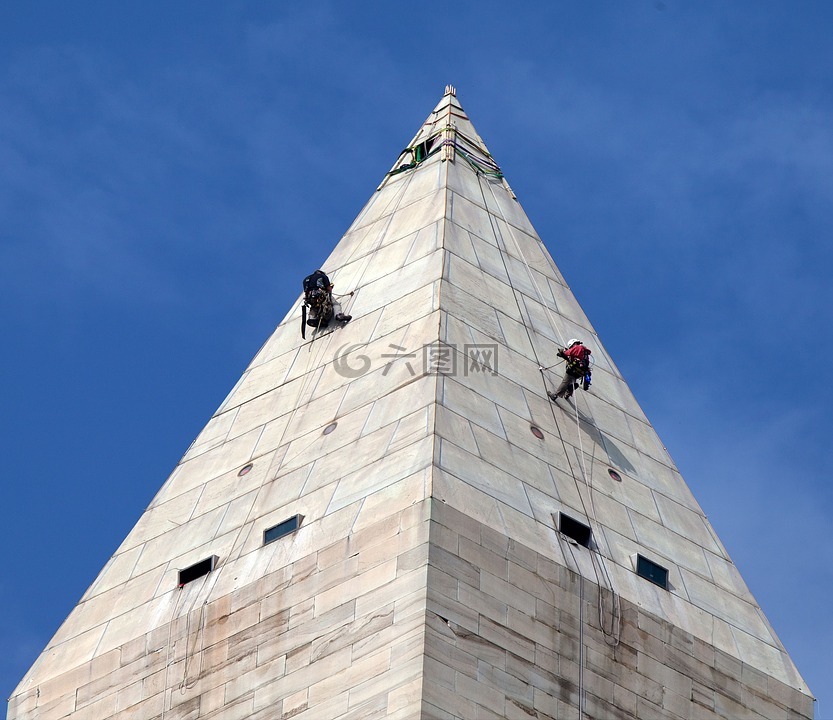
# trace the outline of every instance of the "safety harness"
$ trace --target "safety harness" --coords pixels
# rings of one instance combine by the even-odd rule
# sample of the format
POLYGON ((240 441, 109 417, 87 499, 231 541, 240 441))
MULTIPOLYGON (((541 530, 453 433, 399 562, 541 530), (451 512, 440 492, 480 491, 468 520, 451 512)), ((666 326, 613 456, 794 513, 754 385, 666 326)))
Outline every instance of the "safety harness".
POLYGON ((592 379, 589 357, 591 353, 585 347, 585 352, 580 356, 568 355, 563 351, 559 351, 558 355, 565 359, 566 363, 566 374, 577 380, 576 387, 580 381, 585 391, 590 387, 592 379))

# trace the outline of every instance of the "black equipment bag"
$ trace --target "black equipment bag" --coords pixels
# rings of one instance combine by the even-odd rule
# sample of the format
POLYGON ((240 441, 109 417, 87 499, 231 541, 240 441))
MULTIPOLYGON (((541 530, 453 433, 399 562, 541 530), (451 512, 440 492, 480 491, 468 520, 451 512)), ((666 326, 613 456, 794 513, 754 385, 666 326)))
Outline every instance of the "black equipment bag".
POLYGON ((330 293, 331 284, 327 275, 320 269, 303 279, 304 303, 302 307, 302 337, 305 338, 305 324, 318 328, 326 326, 331 320, 333 316, 333 308, 330 293), (311 309, 307 320, 307 307, 311 309))
POLYGON ((319 289, 328 292, 331 284, 327 275, 320 269, 303 279, 303 289, 305 294, 305 298, 314 290, 319 289))

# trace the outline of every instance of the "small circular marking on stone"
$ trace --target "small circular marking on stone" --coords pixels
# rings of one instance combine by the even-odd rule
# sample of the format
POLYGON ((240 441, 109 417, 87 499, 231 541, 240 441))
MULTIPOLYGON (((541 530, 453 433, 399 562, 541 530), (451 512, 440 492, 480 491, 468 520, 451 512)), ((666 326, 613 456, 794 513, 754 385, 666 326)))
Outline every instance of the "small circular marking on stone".
POLYGON ((613 480, 618 482, 622 482, 622 478, 620 474, 616 471, 610 468, 609 467, 608 472, 610 476, 613 480))
POLYGON ((545 437, 543 432, 538 426, 534 425, 530 425, 530 430, 535 437, 541 440, 545 437))
POLYGON ((253 463, 249 463, 240 469, 238 473, 238 476, 243 476, 250 472, 253 467, 253 463))
POLYGON ((338 423, 337 422, 333 422, 331 423, 325 427, 322 434, 324 435, 328 435, 333 432, 336 428, 338 423))

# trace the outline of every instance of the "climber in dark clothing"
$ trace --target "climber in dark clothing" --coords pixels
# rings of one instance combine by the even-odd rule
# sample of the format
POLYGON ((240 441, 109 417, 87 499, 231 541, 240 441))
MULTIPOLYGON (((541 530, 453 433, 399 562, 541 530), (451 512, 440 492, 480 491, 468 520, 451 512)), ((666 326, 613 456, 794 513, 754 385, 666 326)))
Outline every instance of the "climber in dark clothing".
POLYGON ((326 327, 333 318, 338 322, 345 324, 351 320, 352 316, 343 314, 341 306, 334 298, 332 292, 333 285, 326 274, 320 269, 303 279, 304 301, 302 308, 302 337, 305 337, 305 324, 317 328, 326 327))
POLYGON ((584 390, 588 389, 591 383, 590 360, 591 351, 577 339, 571 339, 565 348, 558 351, 557 355, 566 360, 566 370, 560 385, 555 392, 548 392, 548 396, 554 401, 560 398, 569 399, 576 388, 581 384, 584 390))

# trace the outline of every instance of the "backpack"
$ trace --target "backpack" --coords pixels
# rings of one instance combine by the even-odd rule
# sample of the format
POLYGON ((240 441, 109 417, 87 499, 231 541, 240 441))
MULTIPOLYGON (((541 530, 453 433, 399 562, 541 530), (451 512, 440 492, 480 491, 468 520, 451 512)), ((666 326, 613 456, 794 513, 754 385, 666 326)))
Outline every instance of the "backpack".
POLYGON ((331 284, 327 275, 322 270, 316 270, 315 272, 303 279, 303 288, 305 295, 305 300, 310 293, 317 289, 328 291, 331 284))

